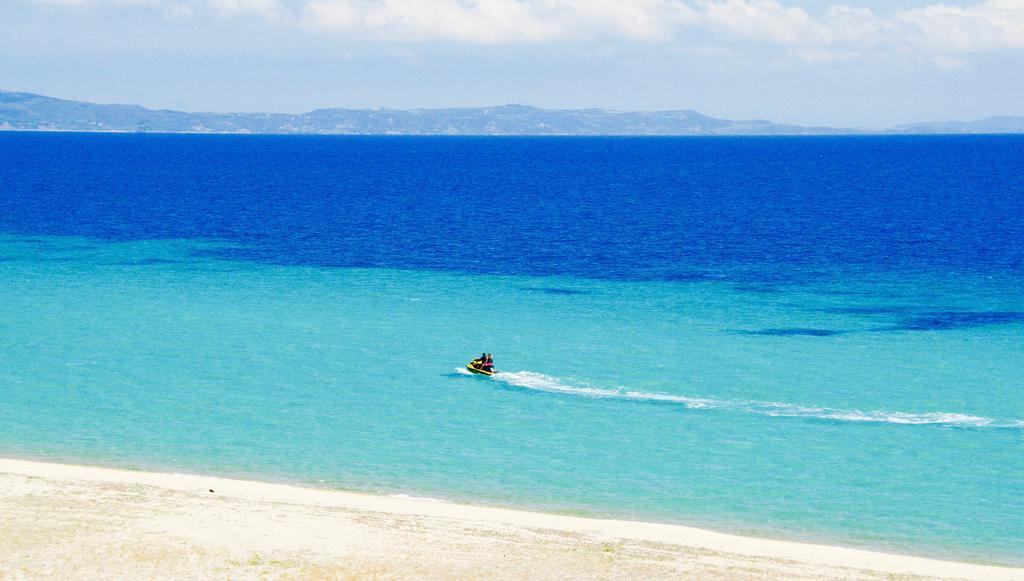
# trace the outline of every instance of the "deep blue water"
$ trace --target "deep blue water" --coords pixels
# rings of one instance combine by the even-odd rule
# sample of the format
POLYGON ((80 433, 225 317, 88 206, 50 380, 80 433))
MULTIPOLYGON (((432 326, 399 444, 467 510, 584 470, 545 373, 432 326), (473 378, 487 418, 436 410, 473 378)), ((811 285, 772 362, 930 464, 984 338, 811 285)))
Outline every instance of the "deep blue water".
POLYGON ((819 270, 928 268, 1021 274, 1024 264, 1024 136, 744 138, 448 138, 4 134, 0 140, 0 185, 4 192, 0 226, 9 232, 97 237, 103 239, 195 238, 232 240, 246 247, 221 253, 233 258, 288 265, 438 269, 482 273, 574 276, 621 280, 691 280, 741 268, 768 278, 814 276, 819 270))
POLYGON ((568 512, 686 523, 734 532, 838 543, 958 559, 1024 564, 1024 232, 1024 136, 744 138, 419 138, 33 134, 0 132, 0 455, 257 478, 568 512), (493 351, 501 373, 492 379, 464 376, 457 369, 482 350, 493 351))

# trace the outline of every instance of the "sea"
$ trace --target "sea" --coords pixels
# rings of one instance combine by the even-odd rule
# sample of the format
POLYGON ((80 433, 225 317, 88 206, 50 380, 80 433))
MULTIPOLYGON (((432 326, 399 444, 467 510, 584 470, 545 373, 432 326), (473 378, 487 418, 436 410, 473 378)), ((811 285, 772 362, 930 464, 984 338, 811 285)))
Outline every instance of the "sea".
POLYGON ((737 534, 830 544, 975 562, 1024 566, 1024 136, 903 136, 616 138, 269 136, 41 133, 2 132, 0 136, 0 456, 149 470, 195 473, 590 516, 684 524, 737 534), (482 352, 492 352, 498 375, 468 375, 464 365, 482 352))

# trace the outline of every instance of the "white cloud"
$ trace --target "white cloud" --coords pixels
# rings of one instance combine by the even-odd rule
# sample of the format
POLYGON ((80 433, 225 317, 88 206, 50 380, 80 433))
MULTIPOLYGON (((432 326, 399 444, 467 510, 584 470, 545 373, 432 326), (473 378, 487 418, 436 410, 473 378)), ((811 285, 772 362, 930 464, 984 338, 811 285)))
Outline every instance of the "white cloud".
POLYGON ((670 41, 681 26, 697 23, 698 15, 694 8, 680 0, 590 0, 549 0, 541 3, 547 4, 564 23, 563 27, 577 35, 595 34, 616 36, 647 41, 670 41))
POLYGON ((286 13, 285 7, 276 0, 206 0, 207 6, 220 16, 229 18, 233 17, 252 16, 258 17, 268 21, 277 21, 283 19, 286 13))
POLYGON ((845 60, 852 52, 871 49, 945 54, 983 50, 1024 48, 1024 0, 987 0, 965 6, 932 5, 921 8, 878 14, 866 8, 836 4, 819 15, 776 0, 332 0, 307 0, 301 22, 310 29, 341 32, 387 40, 445 40, 458 42, 505 43, 584 39, 611 36, 648 41, 675 42, 693 32, 710 32, 724 41, 739 41, 805 49, 838 50, 845 60))
POLYGON ((775 0, 702 0, 700 4, 705 25, 726 33, 730 38, 787 46, 844 49, 843 54, 849 55, 850 51, 876 49, 946 54, 988 50, 1024 48, 1024 0, 989 0, 965 6, 931 5, 922 8, 896 11, 886 15, 879 15, 869 9, 835 4, 817 18, 800 8, 787 6, 775 0))
POLYGON ((981 3, 963 7, 933 5, 918 9, 905 11, 897 15, 897 20, 913 30, 915 42, 922 48, 942 52, 969 52, 1004 48, 1019 49, 1024 48, 1024 0, 987 0, 981 3))
POLYGON ((504 43, 583 39, 612 36, 649 41, 671 39, 679 24, 694 20, 695 11, 685 3, 675 0, 310 0, 305 7, 303 22, 310 29, 361 34, 388 40, 444 40, 481 43, 504 43))
POLYGON ((362 0, 314 0, 306 5, 304 23, 310 28, 355 33, 383 39, 418 41, 436 39, 475 43, 502 42, 529 42, 553 39, 561 34, 559 23, 541 16, 531 4, 514 0, 481 0, 473 2, 462 2, 458 0, 382 0, 373 2, 362 0))
POLYGON ((81 6, 108 5, 131 6, 143 6, 147 5, 151 6, 160 4, 161 0, 35 0, 36 3, 60 6, 81 6))
POLYGON ((172 21, 183 22, 191 19, 194 15, 194 9, 191 5, 185 4, 173 4, 165 8, 163 13, 165 17, 172 21))
POLYGON ((700 3, 703 22, 713 28, 746 40, 763 41, 776 44, 819 44, 828 40, 829 35, 826 25, 816 21, 803 9, 796 7, 787 7, 774 0, 735 0, 715 1, 705 0, 700 3))
POLYGON ((253 17, 284 25, 298 25, 308 30, 388 41, 443 41, 480 44, 579 41, 616 38, 634 41, 685 44, 693 41, 722 44, 745 43, 785 49, 804 62, 835 62, 853 59, 858 55, 900 55, 946 68, 958 66, 966 54, 979 51, 1024 49, 1024 0, 983 0, 957 6, 938 3, 918 8, 877 13, 867 8, 838 4, 816 14, 791 3, 796 0, 34 0, 51 5, 147 5, 159 8, 171 19, 182 20, 204 12, 226 18, 253 17))
POLYGON ((289 12, 280 0, 34 0, 36 3, 67 7, 126 6, 151 7, 157 9, 169 19, 178 21, 190 19, 201 9, 222 17, 229 18, 252 16, 271 21, 282 21, 289 12))

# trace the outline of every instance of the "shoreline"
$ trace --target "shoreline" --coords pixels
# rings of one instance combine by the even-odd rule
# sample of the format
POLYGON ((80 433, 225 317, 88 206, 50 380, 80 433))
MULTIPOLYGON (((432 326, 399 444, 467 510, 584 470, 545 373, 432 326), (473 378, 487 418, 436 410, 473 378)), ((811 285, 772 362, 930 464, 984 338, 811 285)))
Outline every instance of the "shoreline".
POLYGON ((477 138, 484 137, 507 138, 713 138, 858 137, 925 137, 978 136, 983 137, 1024 135, 1024 131, 999 131, 901 132, 869 129, 858 131, 771 133, 673 133, 653 134, 631 133, 475 133, 390 133, 368 132, 273 132, 240 130, 236 131, 216 131, 188 130, 178 131, 115 129, 68 129, 44 128, 0 127, 0 133, 55 133, 100 134, 161 135, 291 136, 389 137, 426 137, 457 138, 464 137, 477 138))
POLYGON ((582 517, 452 503, 441 500, 371 494, 187 474, 149 472, 0 458, 0 555, 0 575, 26 571, 30 577, 61 571, 84 577, 93 572, 169 575, 230 572, 245 575, 323 576, 342 575, 449 577, 453 575, 638 577, 664 575, 727 577, 734 576, 808 578, 835 577, 870 578, 900 575, 968 579, 1024 579, 1024 569, 948 561, 833 546, 739 536, 679 525, 582 517), (63 563, 51 572, 45 568, 51 563, 63 563), (54 543, 54 534, 71 542, 54 543))

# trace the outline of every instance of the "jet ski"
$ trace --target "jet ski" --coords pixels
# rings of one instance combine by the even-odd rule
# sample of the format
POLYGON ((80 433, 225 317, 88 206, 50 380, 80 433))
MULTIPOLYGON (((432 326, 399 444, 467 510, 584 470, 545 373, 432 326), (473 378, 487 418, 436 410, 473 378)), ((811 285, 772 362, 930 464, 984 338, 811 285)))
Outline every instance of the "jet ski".
POLYGON ((482 368, 474 366, 473 362, 471 362, 466 365, 466 367, 471 373, 484 375, 489 376, 493 375, 495 372, 493 369, 489 371, 482 368))

